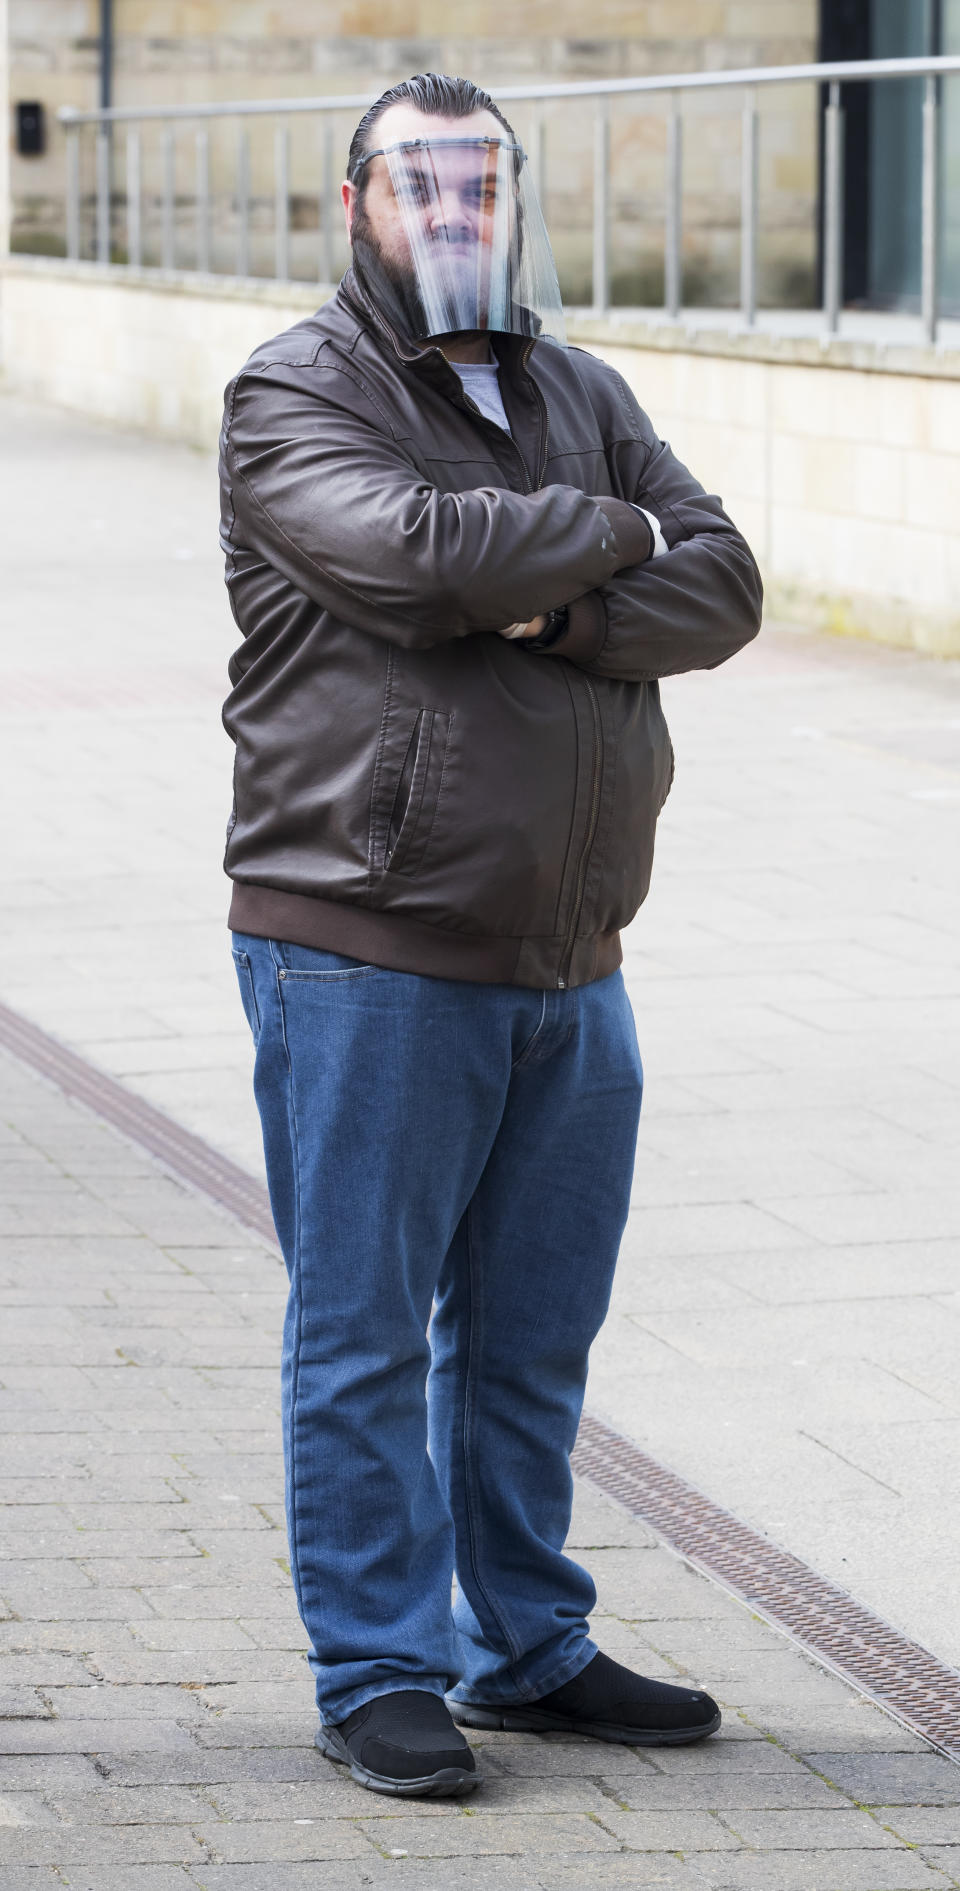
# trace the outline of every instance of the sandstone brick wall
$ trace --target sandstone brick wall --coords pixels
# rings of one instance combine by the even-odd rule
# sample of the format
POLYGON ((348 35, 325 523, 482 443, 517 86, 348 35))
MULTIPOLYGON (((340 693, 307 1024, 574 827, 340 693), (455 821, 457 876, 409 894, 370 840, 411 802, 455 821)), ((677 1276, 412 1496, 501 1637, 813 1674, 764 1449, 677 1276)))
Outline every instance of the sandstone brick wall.
MULTIPOLYGON (((459 0, 454 10, 443 0, 284 0, 116 0, 115 103, 127 105, 374 92, 415 70, 457 70, 491 85, 788 63, 816 56, 817 0, 598 0, 587 10, 580 0, 459 0)), ((98 95, 97 0, 10 0, 11 97, 41 97, 50 115, 50 149, 44 159, 12 159, 13 246, 56 253, 63 248, 63 136, 54 118, 59 105, 94 106, 98 95)), ((772 90, 764 96, 761 147, 761 290, 768 302, 803 302, 812 292, 815 254, 816 132, 813 87, 772 90)), ((685 291, 689 300, 735 300, 738 248, 740 96, 688 99, 685 145, 685 291)), ((616 103, 613 115, 612 271, 615 301, 655 303, 661 298, 665 127, 662 103, 616 103)), ((547 109, 546 210, 570 301, 589 300, 591 111, 587 103, 547 109)), ((291 120, 292 265, 295 276, 317 277, 319 140, 314 120, 291 120)), ((272 274, 273 122, 252 124, 253 270, 272 274)), ((233 267, 232 191, 235 126, 212 132, 212 157, 217 200, 215 266, 233 267)), ((178 136, 178 260, 189 265, 193 231, 193 127, 178 136)), ((144 148, 147 247, 158 242, 159 142, 153 134, 144 148)), ((116 255, 123 256, 124 139, 119 134, 114 169, 116 255)), ((92 147, 85 139, 86 241, 92 241, 92 147)), ((337 119, 336 154, 341 166, 355 112, 337 119)), ((521 137, 529 135, 529 114, 519 105, 514 112, 521 137)))

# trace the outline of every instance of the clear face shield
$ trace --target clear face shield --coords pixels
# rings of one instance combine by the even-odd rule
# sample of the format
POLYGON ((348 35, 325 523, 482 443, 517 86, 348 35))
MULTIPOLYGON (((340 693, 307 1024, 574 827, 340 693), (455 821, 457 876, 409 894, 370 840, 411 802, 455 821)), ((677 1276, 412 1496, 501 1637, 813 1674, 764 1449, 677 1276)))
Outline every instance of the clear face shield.
POLYGON ((505 137, 431 138, 403 141, 366 154, 364 164, 379 158, 387 166, 391 201, 376 230, 362 211, 354 241, 355 258, 382 308, 414 339, 424 340, 467 331, 487 331, 549 338, 565 346, 562 305, 553 254, 523 149, 505 137))

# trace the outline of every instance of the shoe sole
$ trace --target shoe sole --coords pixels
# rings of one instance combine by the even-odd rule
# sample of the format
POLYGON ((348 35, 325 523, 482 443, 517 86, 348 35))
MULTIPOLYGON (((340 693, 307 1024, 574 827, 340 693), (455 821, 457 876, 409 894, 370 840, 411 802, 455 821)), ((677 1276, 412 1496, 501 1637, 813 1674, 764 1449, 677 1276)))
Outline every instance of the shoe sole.
POLYGON ((345 1742, 335 1728, 327 1728, 321 1725, 315 1735, 315 1744, 324 1755, 333 1761, 347 1766, 354 1780, 367 1789, 387 1795, 419 1797, 444 1797, 460 1795, 473 1791, 480 1783, 480 1772, 453 1767, 441 1769, 432 1774, 410 1779, 396 1779, 370 1771, 351 1755, 345 1742))
POLYGON ((569 1732, 616 1744, 663 1746, 695 1743, 715 1733, 722 1723, 719 1711, 710 1722, 687 1728, 659 1729, 634 1728, 596 1721, 579 1721, 530 1708, 495 1710, 448 1702, 453 1719, 459 1725, 488 1730, 546 1732, 569 1732))

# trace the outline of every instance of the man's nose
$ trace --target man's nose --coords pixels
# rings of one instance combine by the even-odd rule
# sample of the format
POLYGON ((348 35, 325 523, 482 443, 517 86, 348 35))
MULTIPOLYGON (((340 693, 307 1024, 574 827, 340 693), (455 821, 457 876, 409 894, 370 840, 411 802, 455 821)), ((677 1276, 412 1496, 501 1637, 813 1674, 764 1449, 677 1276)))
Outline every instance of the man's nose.
POLYGON ((444 231, 448 234, 456 234, 466 232, 472 229, 473 223, 468 207, 457 189, 447 189, 442 191, 430 214, 430 227, 435 234, 444 231))

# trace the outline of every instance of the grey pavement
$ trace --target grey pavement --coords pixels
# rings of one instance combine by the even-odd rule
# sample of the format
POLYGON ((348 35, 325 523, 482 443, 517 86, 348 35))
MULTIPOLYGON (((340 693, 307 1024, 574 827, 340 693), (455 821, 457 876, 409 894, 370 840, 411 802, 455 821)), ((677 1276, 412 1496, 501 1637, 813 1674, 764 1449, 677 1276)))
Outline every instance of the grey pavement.
POLYGON ((6 1519, 0 1576, 0 1891, 70 1885, 76 1891, 386 1891, 551 1891, 653 1886, 682 1891, 924 1891, 960 1884, 960 1768, 935 1754, 659 1544, 651 1533, 589 1485, 579 1483, 570 1549, 591 1568, 600 1592, 594 1632, 607 1652, 648 1674, 713 1686, 724 1706, 723 1732, 699 1748, 638 1750, 565 1736, 476 1735, 485 1782, 469 1802, 399 1802, 369 1795, 313 1749, 312 1687, 286 1566, 276 1354, 285 1280, 278 1254, 160 1172, 136 1147, 8 1057, 0 1056, 0 1495, 6 1519))
MULTIPOLYGON (((670 681, 663 692, 678 754, 677 780, 662 820, 652 893, 626 938, 627 972, 648 1080, 633 1203, 611 1316, 593 1355, 590 1402, 620 1430, 949 1661, 960 1664, 960 1524, 943 1502, 960 1464, 960 665, 774 628, 721 671, 670 681)), ((6 528, 2 603, 7 657, 0 713, 0 790, 5 808, 0 996, 257 1173, 263 1165, 250 1088, 251 1055, 224 931, 228 889, 219 872, 232 754, 219 722, 226 657, 236 638, 222 585, 213 458, 9 400, 0 401, 0 504, 6 528)))

